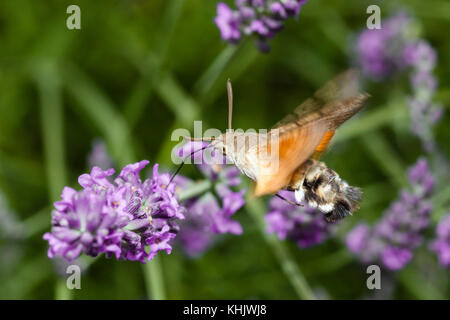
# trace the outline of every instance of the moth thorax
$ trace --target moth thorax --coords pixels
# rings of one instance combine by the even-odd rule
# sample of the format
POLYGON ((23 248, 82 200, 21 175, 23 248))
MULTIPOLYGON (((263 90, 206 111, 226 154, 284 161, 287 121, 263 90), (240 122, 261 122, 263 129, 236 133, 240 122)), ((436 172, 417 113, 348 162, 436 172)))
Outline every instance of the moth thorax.
POLYGON ((350 186, 343 180, 339 176, 336 172, 329 168, 322 162, 310 159, 301 166, 294 175, 291 181, 291 188, 294 189, 297 203, 304 200, 312 207, 316 208, 325 213, 327 221, 332 222, 336 221, 359 209, 358 203, 361 199, 362 194, 360 189, 355 187, 350 186))

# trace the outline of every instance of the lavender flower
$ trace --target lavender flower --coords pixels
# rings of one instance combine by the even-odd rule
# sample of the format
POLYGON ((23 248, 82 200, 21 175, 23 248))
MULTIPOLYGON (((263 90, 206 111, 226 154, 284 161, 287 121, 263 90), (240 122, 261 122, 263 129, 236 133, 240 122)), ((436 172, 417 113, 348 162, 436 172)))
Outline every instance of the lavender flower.
POLYGON ((432 73, 437 61, 436 52, 427 42, 419 38, 413 30, 417 29, 415 20, 403 11, 383 21, 381 29, 365 30, 359 35, 356 47, 357 59, 366 75, 374 79, 384 79, 397 73, 407 70, 410 75, 410 81, 413 93, 409 98, 409 102, 411 122, 411 131, 421 139, 424 149, 429 152, 433 151, 435 147, 432 129, 441 117, 443 110, 442 105, 431 102, 437 87, 437 81, 432 73))
POLYGON ((207 193, 202 196, 194 200, 188 200, 183 203, 186 207, 186 218, 183 222, 178 235, 177 239, 183 249, 189 256, 194 257, 206 251, 214 242, 214 238, 212 214, 220 210, 217 200, 211 193, 207 193))
MULTIPOLYGON (((196 256, 206 251, 215 242, 217 234, 222 234, 229 233, 238 235, 243 233, 242 226, 236 221, 232 220, 232 217, 245 203, 244 199, 245 189, 236 192, 231 189, 237 187, 241 184, 240 171, 236 168, 231 166, 227 167, 225 158, 215 150, 207 149, 199 151, 208 145, 207 143, 195 141, 191 141, 183 145, 182 147, 175 150, 176 155, 183 159, 192 155, 191 160, 208 180, 212 181, 215 196, 209 191, 203 193, 182 201, 182 205, 186 208, 185 219, 180 225, 180 230, 177 239, 186 253, 190 256, 196 256)), ((196 185, 193 181, 178 174, 174 180, 178 187, 178 194, 196 185)))
POLYGON ((437 254, 440 264, 446 267, 450 267, 450 214, 446 214, 440 221, 436 229, 436 234, 437 236, 435 240, 431 243, 430 248, 437 254))
POLYGON ((302 6, 306 3, 306 0, 285 0, 281 1, 265 0, 236 0, 235 3, 237 9, 233 10, 226 4, 222 2, 218 3, 217 8, 217 15, 214 20, 220 31, 222 39, 231 43, 237 43, 244 36, 256 36, 258 40, 258 48, 263 52, 267 52, 270 48, 267 43, 267 40, 272 37, 283 28, 283 21, 291 17, 298 17, 302 6))
MULTIPOLYGON (((269 212, 265 215, 265 220, 267 224, 266 231, 269 233, 275 233, 280 240, 289 239, 297 243, 300 248, 304 248, 322 243, 328 236, 333 226, 326 222, 323 213, 306 205, 303 207, 297 207, 277 197, 273 197, 270 201, 269 208, 269 212)), ((295 201, 293 192, 281 191, 279 194, 291 201, 295 201)))
POLYGON ((93 141, 92 145, 92 149, 88 156, 88 163, 89 167, 93 167, 95 166, 100 167, 100 168, 105 170, 109 168, 113 167, 113 161, 107 150, 106 145, 104 141, 100 139, 97 139, 93 141))
POLYGON ((404 58, 404 48, 415 41, 415 36, 410 32, 413 30, 414 20, 403 12, 401 12, 383 21, 381 29, 366 29, 359 35, 356 46, 357 59, 363 70, 367 75, 376 79, 385 78, 407 67, 404 58))
POLYGON ((114 169, 103 170, 98 167, 94 167, 89 174, 84 174, 79 177, 79 182, 83 190, 77 191, 69 187, 65 187, 61 196, 62 200, 54 203, 55 209, 52 213, 52 231, 44 235, 44 239, 48 241, 50 246, 48 252, 49 259, 59 255, 69 261, 76 259, 82 252, 93 257, 103 253, 108 257, 114 256, 119 259, 145 262, 152 259, 158 251, 163 250, 170 254, 171 246, 167 243, 173 239, 178 231, 178 227, 175 222, 184 218, 183 211, 175 196, 175 184, 169 184, 169 174, 158 174, 158 165, 154 164, 152 177, 142 182, 138 174, 149 162, 145 160, 137 163, 127 165, 113 182, 109 182, 109 177, 113 175, 114 169), (146 246, 151 246, 147 252, 146 246))
POLYGON ((442 115, 443 109, 441 105, 431 102, 437 87, 437 80, 432 73, 436 63, 436 51, 425 41, 421 40, 406 47, 404 52, 405 60, 409 63, 412 68, 410 79, 411 85, 413 89, 413 93, 409 98, 411 121, 411 126, 413 133, 421 139, 423 146, 426 151, 431 152, 435 149, 434 139, 432 130, 434 125, 438 122, 442 115))
POLYGON ((413 250, 423 243, 423 233, 429 223, 429 218, 432 208, 429 198, 433 191, 434 185, 434 180, 429 170, 428 165, 425 159, 421 158, 417 163, 408 170, 408 174, 411 191, 406 190, 402 190, 399 197, 386 211, 380 221, 376 224, 372 228, 365 224, 360 224, 347 234, 346 240, 346 244, 350 252, 354 253, 363 263, 369 263, 380 259, 384 266, 391 270, 398 270, 403 268, 413 257, 413 250))
POLYGON ((215 18, 215 22, 221 32, 221 36, 224 40, 229 41, 233 43, 238 41, 241 37, 241 33, 239 30, 239 23, 238 16, 224 3, 218 3, 217 8, 217 17, 215 18))
POLYGON ((349 251, 356 254, 361 254, 366 247, 367 243, 369 239, 370 232, 370 228, 371 227, 366 224, 362 223, 358 225, 357 225, 352 231, 347 234, 346 240, 346 244, 349 251))

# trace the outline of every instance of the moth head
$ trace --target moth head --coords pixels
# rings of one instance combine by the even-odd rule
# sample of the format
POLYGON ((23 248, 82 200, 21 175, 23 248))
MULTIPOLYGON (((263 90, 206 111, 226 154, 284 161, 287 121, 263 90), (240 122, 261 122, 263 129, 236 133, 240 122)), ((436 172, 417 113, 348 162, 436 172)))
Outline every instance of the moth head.
POLYGON ((224 143, 223 139, 220 138, 222 137, 218 137, 218 138, 212 141, 211 144, 215 149, 221 152, 225 155, 226 155, 226 147, 224 143))
POLYGON ((223 155, 228 155, 231 151, 232 153, 233 134, 229 132, 225 133, 224 133, 213 140, 212 141, 211 143, 216 150, 220 151, 223 155))

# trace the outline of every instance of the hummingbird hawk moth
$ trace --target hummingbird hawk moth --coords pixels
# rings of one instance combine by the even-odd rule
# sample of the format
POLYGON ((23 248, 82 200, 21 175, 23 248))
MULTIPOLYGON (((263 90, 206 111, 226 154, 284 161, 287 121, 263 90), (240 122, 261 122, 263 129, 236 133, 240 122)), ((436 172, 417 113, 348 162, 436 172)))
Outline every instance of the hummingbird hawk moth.
POLYGON ((254 193, 257 197, 268 194, 275 194, 282 189, 293 191, 298 204, 304 200, 310 206, 318 209, 324 213, 327 221, 334 222, 359 209, 359 202, 363 193, 359 188, 350 186, 335 172, 319 161, 320 156, 325 152, 335 132, 340 125, 358 112, 369 95, 359 91, 358 71, 351 69, 339 75, 315 92, 313 96, 305 101, 292 112, 274 126, 267 134, 233 131, 231 127, 233 99, 231 85, 229 81, 227 85, 229 108, 228 130, 219 136, 202 138, 203 141, 211 141, 211 146, 222 153, 244 174, 256 182, 254 193))

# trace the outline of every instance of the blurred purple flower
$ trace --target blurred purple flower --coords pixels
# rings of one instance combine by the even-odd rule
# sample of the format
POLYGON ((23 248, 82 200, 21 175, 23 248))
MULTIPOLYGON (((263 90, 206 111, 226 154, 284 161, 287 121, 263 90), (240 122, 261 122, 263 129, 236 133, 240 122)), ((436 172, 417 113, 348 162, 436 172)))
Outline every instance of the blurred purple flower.
MULTIPOLYGON (((267 225, 266 230, 269 233, 275 233, 280 240, 288 239, 297 243, 300 248, 304 248, 322 243, 329 235, 332 228, 331 224, 327 223, 324 216, 321 212, 306 205, 302 207, 295 206, 277 197, 273 197, 270 201, 269 208, 269 212, 266 214, 265 219, 267 225)), ((279 194, 289 200, 295 201, 293 192, 284 191, 280 191, 279 194)))
POLYGON ((394 271, 402 269, 412 258, 412 251, 408 249, 404 248, 392 247, 386 247, 381 254, 381 260, 384 265, 389 269, 394 271))
POLYGON ((412 41, 408 31, 412 28, 413 20, 406 13, 401 12, 383 21, 381 29, 366 29, 359 35, 356 46, 357 58, 364 72, 369 76, 378 79, 387 77, 398 71, 403 69, 407 66, 403 58, 403 53, 404 47, 412 41))
POLYGON ((235 166, 226 166, 227 161, 224 155, 216 150, 211 148, 206 148, 209 144, 208 142, 194 141, 189 141, 182 146, 174 149, 174 154, 181 159, 187 159, 186 163, 194 163, 196 166, 206 178, 210 179, 213 183, 225 184, 234 187, 240 185, 242 181, 240 177, 240 172, 235 166), (200 149, 205 148, 204 151, 200 149))
POLYGON ((105 170, 108 168, 110 168, 114 167, 113 162, 113 161, 107 150, 107 149, 106 145, 104 141, 100 139, 97 139, 93 141, 91 151, 88 156, 88 166, 91 167, 97 166, 98 167, 105 170))
POLYGON ((255 35, 258 39, 257 43, 259 49, 263 52, 268 52, 270 48, 267 43, 267 40, 272 37, 283 28, 283 21, 291 17, 298 17, 302 6, 305 4, 307 0, 286 0, 282 1, 256 0, 235 0, 236 10, 232 10, 228 5, 222 2, 218 3, 217 8, 217 15, 214 20, 221 33, 222 39, 231 43, 236 43, 244 36, 255 35))
POLYGON ((409 182, 411 186, 414 190, 416 194, 422 197, 426 197, 430 195, 434 188, 435 180, 432 175, 429 168, 428 164, 425 158, 420 158, 415 165, 408 169, 408 176, 409 182))
POLYGON ((408 46, 405 50, 405 59, 413 69, 410 75, 410 80, 413 92, 409 99, 411 122, 411 126, 413 133, 421 139, 423 146, 426 151, 431 152, 435 149, 435 144, 432 130, 434 125, 440 120, 443 112, 443 107, 439 104, 434 103, 432 100, 437 87, 437 78, 431 73, 436 65, 436 53, 432 47, 424 40, 420 40, 415 43, 408 46))
POLYGON ((357 254, 359 254, 366 248, 370 233, 370 228, 371 227, 366 224, 358 224, 352 231, 347 234, 346 241, 347 248, 348 248, 350 252, 357 254))
POLYGON ((231 220, 231 216, 241 208, 245 204, 244 195, 246 191, 245 188, 238 192, 234 192, 229 189, 226 185, 222 184, 216 186, 216 192, 220 198, 222 203, 220 210, 213 215, 213 232, 218 233, 229 233, 239 235, 243 233, 242 227, 238 221, 231 220))
MULTIPOLYGON (((222 154, 213 149, 200 150, 206 147, 208 143, 196 141, 188 141, 186 144, 174 150, 175 155, 191 163, 194 163, 203 175, 213 183, 215 197, 212 192, 208 191, 200 195, 182 201, 182 205, 186 208, 185 214, 186 218, 180 225, 180 230, 177 237, 177 240, 186 253, 190 256, 196 256, 207 250, 215 241, 217 234, 222 234, 229 233, 238 235, 243 233, 242 227, 239 222, 232 220, 232 216, 245 204, 244 195, 246 191, 244 188, 237 192, 231 190, 242 183, 239 171, 235 166, 225 166, 226 160, 222 154)), ((178 174, 174 180, 178 186, 177 195, 187 189, 192 188, 195 184, 193 181, 178 174)))
POLYGON ((430 249, 434 251, 437 255, 440 263, 441 264, 446 267, 450 267, 450 214, 446 214, 448 215, 443 216, 438 225, 436 229, 436 233, 437 237, 430 245, 430 249))
POLYGON ((223 3, 218 3, 217 8, 217 15, 214 21, 220 30, 222 39, 229 41, 233 43, 237 42, 240 38, 241 34, 239 30, 239 19, 238 15, 229 8, 227 4, 223 3))
POLYGON ((178 230, 175 220, 184 219, 183 208, 178 204, 175 194, 175 183, 169 184, 169 174, 158 174, 158 165, 154 164, 152 177, 142 182, 138 173, 150 162, 143 161, 125 166, 113 183, 109 182, 108 178, 114 173, 114 169, 103 170, 98 167, 94 167, 89 174, 84 174, 79 177, 79 182, 83 190, 77 191, 69 187, 65 187, 61 196, 61 201, 55 202, 52 214, 52 231, 44 235, 44 239, 48 241, 50 246, 48 252, 49 259, 59 255, 69 261, 74 260, 82 253, 92 256, 96 256, 104 252, 108 258, 114 256, 118 259, 137 260, 144 263, 154 257, 159 250, 164 250, 170 254, 171 248, 168 242, 175 237, 178 230), (145 249, 150 246, 149 252, 145 249))
POLYGON ((366 75, 376 80, 383 79, 405 70, 410 71, 410 81, 413 92, 409 98, 409 102, 411 121, 411 131, 421 139, 423 147, 428 153, 436 149, 432 130, 434 126, 442 116, 443 109, 441 105, 431 102, 437 86, 437 80, 432 73, 437 61, 437 54, 428 42, 421 39, 414 33, 416 21, 404 12, 400 12, 382 22, 382 29, 365 30, 359 35, 356 46, 357 60, 366 75))
POLYGON ((429 199, 433 191, 434 185, 434 181, 425 159, 421 158, 408 171, 409 184, 412 191, 402 190, 399 197, 384 213, 380 221, 371 228, 365 224, 360 224, 347 234, 346 241, 347 248, 363 262, 368 263, 378 260, 382 262, 385 267, 391 270, 398 270, 404 267, 412 258, 414 249, 423 243, 423 233, 429 224, 429 218, 432 208, 431 203, 429 199))
POLYGON ((196 256, 206 251, 214 242, 213 221, 212 215, 220 210, 218 202, 212 193, 207 193, 193 200, 188 200, 182 203, 186 206, 186 219, 181 223, 181 227, 177 239, 184 251, 190 256, 196 256))
POLYGON ((424 40, 418 39, 404 47, 403 52, 403 57, 408 65, 412 66, 423 71, 431 71, 435 68, 437 61, 437 55, 434 49, 430 45, 429 43, 424 40))

